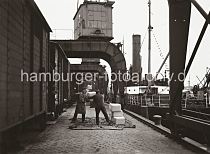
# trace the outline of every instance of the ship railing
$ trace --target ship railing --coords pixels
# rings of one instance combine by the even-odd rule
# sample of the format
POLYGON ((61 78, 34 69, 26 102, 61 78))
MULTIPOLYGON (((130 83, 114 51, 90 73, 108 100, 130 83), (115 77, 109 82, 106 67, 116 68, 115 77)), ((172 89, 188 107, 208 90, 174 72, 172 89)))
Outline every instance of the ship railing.
POLYGON ((191 108, 189 107, 196 108, 206 108, 210 107, 210 95, 206 94, 201 95, 197 95, 193 94, 195 95, 190 95, 184 98, 183 97, 182 103, 182 107, 187 108, 191 108))
MULTIPOLYGON (((156 95, 147 96, 145 95, 138 95, 132 94, 134 95, 128 95, 127 102, 127 104, 134 105, 136 105, 144 107, 150 106, 166 108, 169 107, 170 100, 170 96, 168 95, 162 95, 164 94, 156 95)), ((185 108, 206 108, 210 107, 210 96, 208 95, 204 95, 203 97, 194 95, 194 97, 190 97, 184 98, 182 100, 182 107, 185 108)))
POLYGON ((161 107, 169 107, 170 96, 168 95, 153 95, 149 96, 143 95, 142 96, 136 95, 132 94, 134 95, 128 95, 127 102, 127 104, 134 105, 136 105, 144 107, 148 106, 161 107))

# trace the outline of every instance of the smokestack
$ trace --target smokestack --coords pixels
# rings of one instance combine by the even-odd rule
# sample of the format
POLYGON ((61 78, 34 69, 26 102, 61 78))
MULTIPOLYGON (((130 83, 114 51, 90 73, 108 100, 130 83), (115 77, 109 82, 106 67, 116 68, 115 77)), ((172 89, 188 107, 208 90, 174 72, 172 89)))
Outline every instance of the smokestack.
POLYGON ((133 73, 139 73, 141 78, 142 67, 141 69, 141 56, 140 52, 141 48, 141 35, 133 35, 132 39, 133 37, 133 59, 132 63, 133 67, 133 73))

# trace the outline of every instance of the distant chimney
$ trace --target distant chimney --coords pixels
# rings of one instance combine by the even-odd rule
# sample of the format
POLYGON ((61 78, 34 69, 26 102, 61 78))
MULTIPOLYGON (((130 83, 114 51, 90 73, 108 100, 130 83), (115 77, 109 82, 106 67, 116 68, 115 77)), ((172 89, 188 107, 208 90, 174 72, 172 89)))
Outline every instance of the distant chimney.
POLYGON ((139 73, 141 77, 142 68, 141 67, 141 56, 140 52, 141 48, 141 42, 140 44, 141 40, 141 35, 133 35, 133 59, 132 63, 133 67, 133 73, 139 73))

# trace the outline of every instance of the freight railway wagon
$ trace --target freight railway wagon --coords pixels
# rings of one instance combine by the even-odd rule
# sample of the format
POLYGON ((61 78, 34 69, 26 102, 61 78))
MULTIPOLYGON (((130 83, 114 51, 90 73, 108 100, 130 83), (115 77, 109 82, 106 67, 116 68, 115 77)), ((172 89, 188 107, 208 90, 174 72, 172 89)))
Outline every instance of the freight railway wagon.
POLYGON ((0 153, 4 153, 3 150, 7 141, 11 141, 16 140, 12 137, 16 136, 16 130, 24 124, 30 121, 35 121, 36 127, 43 128, 45 123, 45 114, 47 111, 47 89, 48 85, 47 82, 39 82, 34 78, 30 78, 31 73, 39 73, 48 71, 48 59, 49 33, 51 30, 49 26, 35 3, 33 0, 1 0, 0 5, 0 77, 0 153))
POLYGON ((59 116, 58 115, 62 113, 63 109, 66 105, 69 106, 70 98, 70 83, 71 79, 70 70, 70 63, 65 53, 62 49, 57 43, 51 42, 50 41, 49 59, 50 63, 49 64, 49 72, 51 76, 51 81, 49 81, 48 92, 48 96, 49 100, 48 105, 48 113, 50 113, 50 115, 54 115, 55 118, 59 116))

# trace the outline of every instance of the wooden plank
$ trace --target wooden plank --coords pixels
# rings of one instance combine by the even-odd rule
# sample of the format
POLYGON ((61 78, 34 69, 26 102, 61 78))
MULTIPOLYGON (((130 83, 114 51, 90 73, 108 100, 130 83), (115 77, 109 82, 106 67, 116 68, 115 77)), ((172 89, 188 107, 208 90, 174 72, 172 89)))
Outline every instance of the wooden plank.
POLYGON ((9 90, 8 93, 8 116, 6 117, 8 117, 7 121, 8 119, 8 124, 11 125, 20 121, 20 119, 21 115, 20 115, 22 108, 21 104, 22 100, 21 94, 22 95, 20 91, 15 91, 9 90))
POLYGON ((9 100, 8 102, 9 106, 8 109, 7 124, 7 126, 12 125, 15 123, 19 122, 18 117, 18 113, 17 106, 19 106, 19 104, 15 103, 15 101, 10 102, 9 100), (15 107, 16 105, 16 109, 15 107))
POLYGON ((20 52, 21 51, 18 51, 23 49, 23 38, 22 33, 19 33, 17 36, 17 33, 13 34, 14 33, 10 32, 8 34, 8 41, 9 39, 8 43, 10 43, 8 45, 9 49, 12 49, 16 51, 16 52, 20 52), (15 48, 14 49, 13 44, 17 46, 17 48, 15 48))
POLYGON ((23 58, 21 54, 14 52, 13 53, 9 52, 8 55, 8 62, 9 66, 13 67, 18 68, 22 67, 22 64, 23 58))
POLYGON ((16 38, 20 40, 15 42, 14 42, 10 40, 8 43, 8 47, 11 52, 13 53, 13 52, 21 54, 23 53, 23 42, 24 44, 23 40, 24 41, 22 37, 21 37, 16 38), (18 42, 20 43, 17 43, 18 42))
MULTIPOLYGON (((7 90, 7 82, 3 81, 0 81, 0 96, 5 96, 2 94, 6 94, 7 90)), ((1 101, 0 100, 0 102, 1 102, 1 101)))
POLYGON ((9 18, 9 31, 13 33, 14 35, 15 33, 15 29, 17 33, 16 35, 22 33, 23 29, 23 17, 21 18, 12 18, 10 15, 9 18))
POLYGON ((0 122, 1 120, 0 125, 0 129, 6 127, 7 123, 6 114, 7 116, 7 102, 6 95, 6 91, 2 92, 4 91, 0 91, 0 96, 1 94, 0 100, 1 104, 0 102, 0 122))
MULTIPOLYGON (((24 17, 24 39, 23 37, 24 41, 24 58, 23 67, 25 72, 30 72, 31 56, 31 48, 30 46, 31 40, 30 36, 31 32, 31 20, 30 11, 26 6, 24 9, 25 12, 24 17)), ((29 101, 31 100, 30 95, 30 83, 28 82, 24 82, 23 95, 24 93, 24 112, 25 118, 30 116, 31 114, 30 109, 31 111, 30 106, 31 102, 29 101)))
POLYGON ((12 79, 13 81, 14 77, 16 78, 17 76, 17 81, 20 81, 21 77, 21 67, 15 66, 8 66, 8 75, 9 79, 12 79))
POLYGON ((23 91, 24 95, 24 113, 25 117, 31 116, 30 115, 30 83, 29 82, 25 82, 24 85, 23 91))
POLYGON ((6 8, 5 10, 5 8, 1 6, 0 9, 0 24, 1 22, 0 27, 5 27, 3 28, 7 27, 7 23, 8 13, 6 8))
POLYGON ((10 41, 15 44, 16 44, 21 47, 23 43, 23 26, 19 26, 19 29, 16 29, 14 26, 14 22, 10 21, 8 26, 8 30, 9 34, 8 32, 9 41, 10 41))
MULTIPOLYGON (((1 34, 0 35, 6 39, 7 41, 7 25, 4 26, 3 24, 1 25, 0 23, 0 30, 1 34)), ((1 44, 4 43, 3 41, 1 44)))
POLYGON ((1 72, 0 77, 0 81, 6 82, 7 80, 7 73, 5 73, 1 72))
MULTIPOLYGON (((4 57, 0 57, 0 59, 6 58, 8 58, 4 56, 7 56, 7 41, 3 38, 1 38, 1 34, 0 37, 0 41, 2 39, 2 42, 0 42, 0 55, 4 57), (4 43, 5 43, 5 44, 4 45, 4 43)), ((1 60, 0 62, 1 64, 1 60)))
POLYGON ((1 94, 0 100, 1 104, 0 102, 0 119, 1 123, 0 121, 1 128, 6 126, 6 122, 7 108, 7 92, 5 91, 0 90, 0 96, 1 94))
MULTIPOLYGON (((7 50, 7 37, 3 35, 3 32, 6 30, 1 30, 0 28, 0 33, 1 31, 0 36, 0 41, 1 39, 0 43, 1 47, 1 52, 2 50, 5 51, 5 47, 7 50)), ((6 33, 6 32, 5 31, 5 33, 6 33)))
POLYGON ((23 86, 22 88, 23 84, 22 82, 9 82, 8 85, 8 89, 14 91, 12 90, 17 91, 22 91, 23 86))
POLYGON ((15 17, 10 14, 9 15, 9 19, 8 17, 9 23, 9 29, 10 31, 14 31, 14 29, 16 29, 18 33, 18 31, 23 31, 22 27, 23 29, 23 23, 24 19, 23 21, 23 16, 20 18, 16 16, 15 17))
POLYGON ((2 73, 6 73, 7 71, 7 66, 8 68, 6 59, 0 58, 1 61, 0 66, 0 72, 2 73))
POLYGON ((10 125, 8 125, 5 127, 1 129, 0 128, 0 132, 6 131, 7 130, 20 124, 28 121, 29 120, 39 116, 46 113, 47 112, 43 110, 43 111, 40 112, 36 114, 34 114, 24 119, 22 119, 22 120, 17 122, 10 125))
POLYGON ((21 19, 23 19, 23 11, 22 2, 17 2, 17 3, 13 0, 14 1, 10 2, 9 7, 9 13, 10 17, 13 21, 18 22, 21 24, 21 22, 22 24, 21 19))
MULTIPOLYGON (((12 100, 12 99, 21 99, 22 96, 22 90, 12 90, 12 89, 8 89, 8 92, 7 93, 8 93, 8 100, 12 100)), ((15 100, 15 102, 18 102, 18 100, 15 100)), ((13 100, 14 101, 14 100, 13 100)))
POLYGON ((40 85, 40 83, 36 82, 35 81, 33 88, 34 93, 33 94, 33 103, 34 101, 33 106, 34 111, 32 112, 37 113, 39 112, 40 97, 39 89, 40 85))
POLYGON ((9 63, 8 67, 8 71, 9 73, 14 74, 14 72, 18 72, 16 73, 20 74, 22 68, 23 68, 22 62, 21 58, 20 60, 16 59, 13 60, 13 63, 11 57, 9 60, 8 58, 8 63, 9 63))

